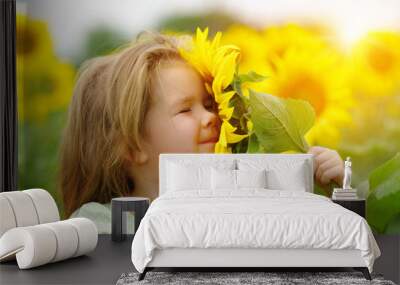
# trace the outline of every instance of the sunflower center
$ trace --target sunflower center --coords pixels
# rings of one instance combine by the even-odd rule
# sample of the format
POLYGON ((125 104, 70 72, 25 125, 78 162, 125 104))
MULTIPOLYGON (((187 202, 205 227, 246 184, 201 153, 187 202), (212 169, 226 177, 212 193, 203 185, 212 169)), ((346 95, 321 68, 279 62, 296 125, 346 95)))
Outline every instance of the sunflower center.
POLYGON ((282 97, 289 98, 300 99, 308 101, 314 108, 317 116, 319 116, 323 111, 325 107, 326 102, 325 97, 326 96, 324 88, 320 81, 313 77, 306 74, 300 74, 296 77, 291 79, 281 90, 280 94, 282 97))
POLYGON ((24 27, 17 27, 16 40, 17 55, 18 54, 28 56, 34 51, 37 46, 37 39, 32 30, 24 27))
POLYGON ((368 59, 369 63, 374 70, 379 73, 387 74, 392 68, 394 60, 394 56, 392 52, 386 48, 381 46, 374 46, 369 49, 368 54, 368 59))

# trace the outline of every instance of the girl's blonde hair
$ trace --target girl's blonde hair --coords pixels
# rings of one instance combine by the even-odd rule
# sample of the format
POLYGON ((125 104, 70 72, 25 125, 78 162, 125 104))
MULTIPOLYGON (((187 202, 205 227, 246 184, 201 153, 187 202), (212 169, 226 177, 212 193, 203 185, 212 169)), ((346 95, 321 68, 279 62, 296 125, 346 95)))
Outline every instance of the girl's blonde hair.
POLYGON ((67 125, 64 131, 60 151, 59 186, 63 197, 65 216, 69 216, 84 203, 91 202, 108 203, 112 197, 125 196, 132 194, 134 184, 127 168, 126 159, 128 153, 141 148, 141 140, 145 116, 151 101, 152 88, 158 75, 161 64, 181 59, 176 42, 173 38, 158 34, 146 32, 139 35, 135 41, 111 54, 86 61, 80 69, 72 100, 69 109, 67 125))

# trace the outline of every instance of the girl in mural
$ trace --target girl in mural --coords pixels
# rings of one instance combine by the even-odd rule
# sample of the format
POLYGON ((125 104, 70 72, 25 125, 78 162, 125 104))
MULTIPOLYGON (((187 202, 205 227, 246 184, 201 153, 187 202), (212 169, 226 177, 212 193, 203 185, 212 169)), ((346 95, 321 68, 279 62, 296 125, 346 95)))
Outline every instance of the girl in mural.
MULTIPOLYGON (((139 37, 137 41, 109 55, 92 59, 84 63, 80 71, 69 110, 68 122, 65 129, 61 149, 60 188, 62 192, 66 217, 84 216, 93 220, 101 233, 111 233, 111 220, 110 201, 112 197, 125 196, 143 196, 154 200, 158 195, 158 158, 160 153, 212 153, 218 140, 221 124, 214 99, 205 89, 202 78, 180 55, 176 39, 158 34, 146 34, 139 37)), ((342 184, 344 163, 336 151, 322 147, 314 146, 308 152, 314 154, 315 178, 320 185, 325 185, 332 181, 342 184)))

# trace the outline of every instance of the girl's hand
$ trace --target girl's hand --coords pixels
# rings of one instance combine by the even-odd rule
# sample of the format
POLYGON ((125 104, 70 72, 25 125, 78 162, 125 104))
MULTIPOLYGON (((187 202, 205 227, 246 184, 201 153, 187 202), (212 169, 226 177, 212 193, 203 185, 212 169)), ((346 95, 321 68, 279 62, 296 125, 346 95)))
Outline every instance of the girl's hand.
POLYGON ((314 174, 316 179, 318 183, 322 185, 326 185, 333 180, 340 186, 342 186, 343 177, 344 173, 344 163, 342 159, 338 153, 334 150, 327 148, 318 146, 314 146, 309 148, 308 153, 313 154, 314 158, 314 174))

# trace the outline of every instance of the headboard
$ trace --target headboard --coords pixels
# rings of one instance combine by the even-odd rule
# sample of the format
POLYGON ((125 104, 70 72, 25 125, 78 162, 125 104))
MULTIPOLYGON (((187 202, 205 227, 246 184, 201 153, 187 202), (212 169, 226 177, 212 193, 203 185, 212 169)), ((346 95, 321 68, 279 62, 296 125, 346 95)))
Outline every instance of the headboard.
POLYGON ((313 193, 313 163, 312 154, 249 154, 245 153, 241 154, 225 154, 203 153, 200 154, 196 153, 167 153, 159 155, 159 196, 166 192, 167 166, 169 161, 179 161, 186 160, 192 163, 197 163, 204 165, 205 162, 211 162, 221 160, 229 160, 236 161, 236 159, 264 159, 269 161, 280 160, 288 160, 303 161, 305 162, 304 173, 305 176, 308 181, 309 189, 306 189, 307 192, 313 193))

